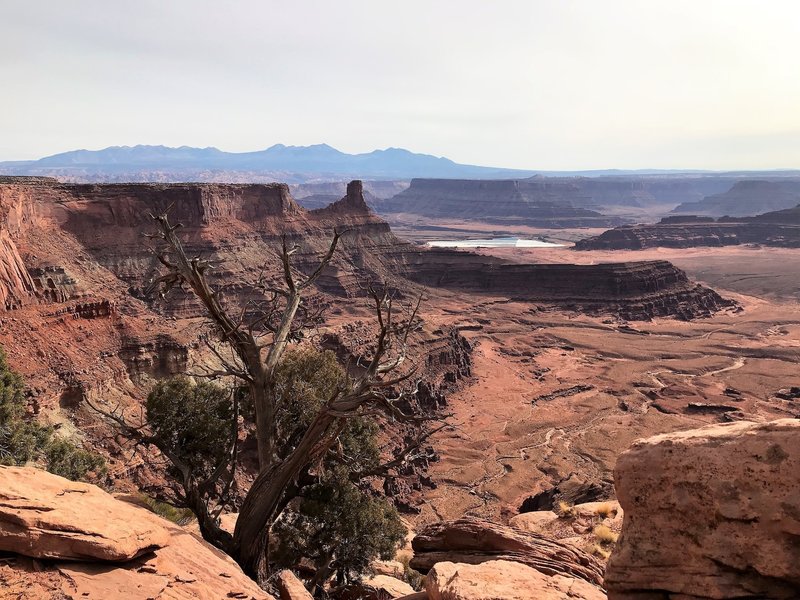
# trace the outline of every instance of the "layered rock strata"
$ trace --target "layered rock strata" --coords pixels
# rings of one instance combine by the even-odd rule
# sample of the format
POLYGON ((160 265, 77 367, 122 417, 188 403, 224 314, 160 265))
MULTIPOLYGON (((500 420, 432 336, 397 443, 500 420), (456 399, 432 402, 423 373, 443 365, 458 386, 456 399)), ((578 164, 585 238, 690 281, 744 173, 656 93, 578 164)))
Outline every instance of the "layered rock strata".
MULTIPOLYGON (((356 296, 364 293, 364 281, 387 281, 406 292, 410 291, 403 278, 428 286, 500 294, 594 311, 607 309, 630 318, 676 315, 689 318, 721 308, 725 303, 708 290, 690 285, 684 274, 665 262, 600 265, 521 265, 465 252, 443 249, 422 249, 397 239, 384 221, 374 215, 364 201, 362 183, 352 181, 342 199, 322 209, 306 211, 294 202, 286 185, 151 184, 69 185, 36 181, 29 185, 11 184, 0 186, 0 197, 14 199, 15 216, 8 228, 29 251, 37 246, 29 229, 48 230, 56 236, 68 235, 98 265, 115 276, 133 296, 142 298, 147 281, 158 275, 159 266, 142 235, 152 230, 150 215, 169 209, 173 222, 181 224, 186 253, 207 258, 213 263, 212 283, 225 286, 225 295, 243 303, 260 295, 251 283, 262 277, 277 277, 277 252, 283 235, 298 248, 293 258, 300 271, 312 269, 336 229, 343 232, 339 253, 319 281, 319 291, 336 296, 356 296), (26 224, 26 236, 18 224, 26 224)), ((39 258, 25 269, 19 254, 6 252, 6 262, 17 276, 0 278, 0 289, 13 289, 13 299, 34 295, 47 301, 61 301, 95 291, 75 280, 80 270, 73 256, 51 257, 49 261, 39 258), (29 274, 38 268, 35 281, 29 274)), ((173 317, 193 317, 202 312, 191 296, 180 293, 158 308, 173 317)))
POLYGON ((649 261, 587 265, 559 264, 512 264, 484 259, 465 253, 451 253, 431 250, 438 258, 421 262, 408 276, 416 281, 431 286, 485 292, 514 298, 554 304, 573 310, 598 313, 611 312, 632 320, 647 320, 654 317, 673 316, 688 319, 707 315, 734 304, 707 288, 690 282, 685 273, 667 261, 649 261), (477 263, 481 260, 485 261, 481 268, 477 263))
POLYGON ((586 201, 574 185, 544 180, 540 181, 522 180, 467 180, 413 179, 409 188, 391 198, 376 203, 377 210, 383 214, 396 213, 408 213, 432 218, 471 219, 486 222, 509 222, 534 226, 555 227, 599 227, 617 224, 621 220, 604 216, 598 212, 579 206, 586 201))
POLYGON ((416 535, 412 542, 414 554, 409 566, 423 572, 429 572, 437 563, 446 562, 478 564, 493 560, 504 560, 521 563, 546 575, 561 575, 581 579, 598 586, 602 581, 603 571, 599 562, 584 551, 539 534, 527 532, 477 519, 465 518, 459 520, 435 523, 427 526, 416 535))
POLYGON ((800 207, 788 209, 745 218, 669 217, 656 224, 618 227, 576 243, 575 250, 635 250, 656 247, 684 248, 702 246, 714 247, 753 244, 776 247, 800 248, 800 207))
POLYGON ((731 188, 720 193, 711 194, 698 201, 684 201, 671 212, 679 214, 740 217, 760 214, 766 212, 792 208, 800 203, 800 180, 794 178, 786 180, 766 180, 762 179, 738 181, 731 188))

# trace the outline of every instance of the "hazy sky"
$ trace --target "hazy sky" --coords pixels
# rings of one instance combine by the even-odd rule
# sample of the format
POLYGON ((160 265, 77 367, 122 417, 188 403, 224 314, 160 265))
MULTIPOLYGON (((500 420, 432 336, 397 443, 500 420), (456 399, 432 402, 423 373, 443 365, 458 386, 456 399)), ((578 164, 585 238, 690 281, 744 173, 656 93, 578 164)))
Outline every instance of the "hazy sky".
POLYGON ((211 146, 230 151, 256 150, 278 143, 301 145, 325 142, 349 153, 393 146, 448 157, 464 163, 535 169, 632 168, 800 168, 800 0, 671 0, 408 0, 393 2, 382 0, 0 0, 0 160, 35 158, 70 149, 140 144, 211 146))

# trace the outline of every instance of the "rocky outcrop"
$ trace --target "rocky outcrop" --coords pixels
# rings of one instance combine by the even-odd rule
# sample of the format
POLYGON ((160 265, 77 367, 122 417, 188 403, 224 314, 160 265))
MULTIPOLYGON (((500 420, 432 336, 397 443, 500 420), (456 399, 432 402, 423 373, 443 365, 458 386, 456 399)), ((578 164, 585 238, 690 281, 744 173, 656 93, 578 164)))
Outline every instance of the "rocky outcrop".
POLYGON ((604 600, 606 596, 600 589, 582 580, 562 575, 546 575, 537 570, 518 563, 504 560, 493 560, 478 565, 458 564, 451 562, 442 562, 435 565, 428 574, 426 580, 426 589, 429 600, 604 600))
POLYGON ((166 545, 169 541, 168 533, 153 515, 118 501, 94 485, 70 481, 43 471, 28 467, 0 467, 0 550, 37 558, 77 560, 94 560, 123 562, 166 545))
POLYGON ((11 310, 17 308, 34 297, 35 293, 35 285, 22 260, 15 244, 6 230, 2 229, 2 224, 0 224, 0 306, 6 310, 11 310))
POLYGON ((738 598, 781 599, 800 598, 800 420, 787 419, 766 423, 740 422, 657 436, 636 443, 618 459, 615 470, 615 483, 618 499, 625 512, 622 535, 608 565, 605 581, 611 600, 682 599, 696 600, 738 598))
POLYGON ((602 580, 603 570, 597 560, 583 551, 544 536, 472 518, 431 524, 418 533, 412 541, 414 555, 409 566, 421 572, 428 572, 438 563, 446 561, 458 563, 477 564, 493 560, 505 560, 524 564, 546 575, 562 575, 581 579, 598 586, 602 580))
POLYGON ((312 596, 307 590, 300 579, 293 573, 288 570, 282 570, 277 577, 277 586, 279 590, 281 600, 313 600, 312 596))
POLYGON ((37 598, 68 598, 145 600, 161 597, 179 600, 237 598, 256 600, 274 600, 248 578, 230 558, 183 529, 160 518, 143 508, 118 500, 94 486, 73 482, 33 468, 0 467, 0 550, 22 555, 0 565, 0 579, 7 588, 18 593, 14 597, 27 598, 26 590, 37 589, 37 598), (35 557, 49 560, 28 565, 22 557, 35 557))
POLYGON ((784 180, 750 180, 738 181, 728 190, 724 192, 707 196, 696 202, 685 202, 676 207, 672 212, 679 214, 740 217, 760 214, 765 212, 791 208, 800 204, 800 180, 794 179, 784 180))
POLYGON ((613 496, 613 485, 607 481, 588 481, 574 475, 570 476, 551 487, 525 499, 519 509, 520 513, 531 512, 556 509, 561 502, 572 505, 608 499, 613 496))

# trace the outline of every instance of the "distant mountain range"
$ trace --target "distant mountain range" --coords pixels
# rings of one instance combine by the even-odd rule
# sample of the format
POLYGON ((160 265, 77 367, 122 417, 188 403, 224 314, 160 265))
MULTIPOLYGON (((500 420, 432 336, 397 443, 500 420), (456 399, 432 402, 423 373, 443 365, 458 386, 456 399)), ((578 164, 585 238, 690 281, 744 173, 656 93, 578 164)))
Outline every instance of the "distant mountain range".
POLYGON ((33 161, 0 162, 0 174, 54 176, 74 180, 106 181, 185 180, 192 177, 202 180, 217 180, 220 174, 228 180, 248 179, 254 181, 266 179, 298 182, 318 180, 355 178, 393 180, 423 177, 488 179, 528 177, 536 173, 531 171, 487 167, 459 164, 446 158, 412 152, 398 147, 358 154, 346 154, 326 144, 306 146, 287 146, 278 144, 261 151, 233 153, 213 148, 150 146, 116 146, 98 150, 77 150, 57 154, 33 161))
MULTIPOLYGON (((720 172, 658 169, 626 170, 621 169, 566 171, 523 170, 460 164, 446 158, 412 152, 401 148, 391 148, 358 154, 344 153, 326 144, 306 146, 289 146, 277 144, 264 150, 238 153, 226 152, 215 148, 173 147, 145 145, 109 147, 101 150, 76 150, 45 157, 38 160, 0 162, 0 175, 27 175, 56 177, 67 182, 249 182, 253 183, 279 181, 294 183, 341 181, 357 178, 371 180, 409 180, 413 178, 475 179, 521 179, 533 176, 592 177, 638 177, 686 175, 691 176, 724 175, 720 172)), ((775 171, 771 175, 781 177, 799 172, 775 171)))

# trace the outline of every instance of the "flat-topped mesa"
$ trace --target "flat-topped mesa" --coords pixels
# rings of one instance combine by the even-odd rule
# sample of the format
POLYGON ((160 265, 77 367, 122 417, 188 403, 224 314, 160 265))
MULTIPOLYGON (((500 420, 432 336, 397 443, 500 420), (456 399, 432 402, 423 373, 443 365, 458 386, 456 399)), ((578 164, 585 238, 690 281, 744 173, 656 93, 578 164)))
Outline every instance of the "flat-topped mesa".
POLYGON ((657 247, 684 248, 702 246, 714 247, 747 244, 756 244, 775 247, 800 248, 800 205, 792 208, 767 213, 751 217, 721 217, 717 219, 706 216, 672 216, 662 219, 659 223, 618 227, 575 243, 575 250, 634 250, 657 247))
MULTIPOLYGON (((158 272, 158 264, 141 235, 155 230, 149 216, 169 209, 171 221, 183 225, 181 237, 189 256, 202 256, 212 261, 211 284, 226 286, 226 295, 251 294, 251 283, 267 268, 279 271, 278 251, 283 234, 299 247, 293 258, 296 268, 307 272, 314 269, 321 255, 327 250, 334 230, 344 233, 334 259, 317 282, 322 292, 349 297, 364 294, 359 281, 380 280, 407 287, 410 281, 430 286, 502 295, 594 312, 606 312, 637 320, 669 315, 692 319, 730 305, 711 290, 691 284, 683 273, 665 261, 595 265, 526 265, 456 250, 424 249, 395 238, 387 223, 374 214, 365 203, 361 181, 350 182, 344 197, 323 209, 307 211, 294 202, 285 184, 55 184, 51 182, 14 185, 18 205, 14 213, 18 240, 5 236, 35 259, 29 264, 20 266, 26 254, 6 250, 1 284, 15 292, 3 291, 4 303, 16 306, 34 288, 42 301, 91 300, 92 294, 106 295, 108 283, 93 289, 81 275, 86 265, 75 261, 77 254, 88 253, 98 265, 131 295, 143 299, 143 289, 158 272), (37 273, 32 282, 25 265, 37 273), (20 205, 32 206, 33 210, 19 209, 20 205)), ((190 295, 176 291, 176 297, 161 308, 175 317, 198 316, 200 309, 190 295)), ((513 192, 520 182, 487 182, 513 192)), ((0 183, 0 194, 11 193, 0 183)))
POLYGON ((221 220, 236 220, 255 225, 262 220, 277 217, 293 218, 302 215, 304 211, 292 200, 287 184, 77 184, 60 186, 61 196, 59 203, 80 217, 81 223, 94 226, 137 227, 149 222, 150 215, 168 211, 173 222, 179 222, 186 227, 203 227, 221 220))
POLYGON ((559 264, 517 264, 498 261, 487 264, 487 258, 461 252, 431 251, 425 263, 419 265, 407 275, 420 284, 482 292, 539 302, 590 313, 613 313, 630 320, 644 320, 667 316, 689 319, 706 316, 735 304, 710 289, 691 282, 683 271, 664 260, 599 264, 593 265, 559 264), (477 261, 486 261, 482 268, 476 268, 477 261))
POLYGON ((774 211, 791 208, 800 203, 800 180, 793 178, 782 180, 745 180, 736 182, 731 188, 726 191, 706 196, 702 200, 695 202, 685 202, 676 207, 672 212, 679 214, 693 214, 713 216, 728 216, 741 217, 755 215, 769 211, 774 211))
POLYGON ((607 216, 580 206, 585 201, 578 186, 574 182, 548 181, 531 183, 526 180, 469 180, 413 179, 409 188, 389 199, 378 202, 380 213, 408 213, 434 218, 471 219, 488 222, 513 222, 521 224, 560 227, 587 226, 609 226, 621 223, 620 219, 607 216))

